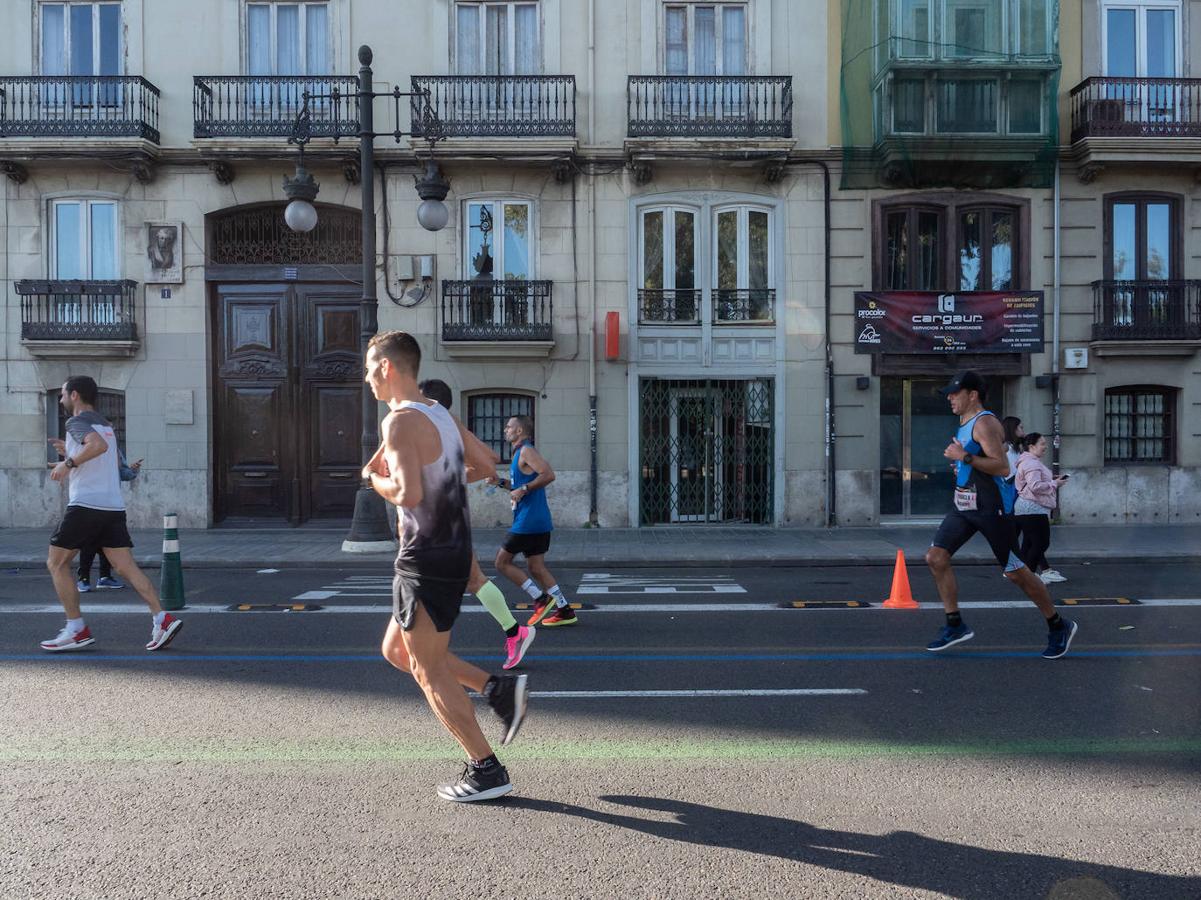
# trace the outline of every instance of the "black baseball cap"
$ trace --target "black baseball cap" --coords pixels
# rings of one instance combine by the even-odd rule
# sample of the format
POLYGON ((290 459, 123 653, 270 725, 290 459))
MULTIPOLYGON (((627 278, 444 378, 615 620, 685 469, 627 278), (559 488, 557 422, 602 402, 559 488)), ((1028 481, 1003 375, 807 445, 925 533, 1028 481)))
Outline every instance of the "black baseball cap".
POLYGON ((983 399, 987 392, 987 383, 979 374, 973 371, 965 371, 956 374, 949 384, 938 391, 944 396, 948 396, 961 390, 976 390, 983 399))

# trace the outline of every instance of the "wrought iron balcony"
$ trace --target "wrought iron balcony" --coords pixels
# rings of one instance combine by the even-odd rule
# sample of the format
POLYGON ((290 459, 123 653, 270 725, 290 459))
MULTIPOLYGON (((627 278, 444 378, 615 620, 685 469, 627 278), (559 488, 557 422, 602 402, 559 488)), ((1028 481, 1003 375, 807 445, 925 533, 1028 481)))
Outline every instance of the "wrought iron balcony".
POLYGON ((131 280, 112 281, 90 280, 22 280, 15 283, 16 292, 21 298, 22 320, 21 340, 54 341, 72 340, 87 341, 134 341, 138 340, 135 313, 135 296, 137 283, 131 280))
POLYGON ((143 139, 157 144, 160 139, 158 128, 159 89, 140 76, 63 76, 0 77, 0 137, 127 137, 143 139))
POLYGON ((1201 79, 1181 78, 1142 78, 1092 77, 1085 80, 1070 91, 1072 142, 1091 137, 1201 137, 1201 79))
POLYGON ((201 138, 290 137, 295 120, 303 105, 304 95, 340 95, 335 99, 310 100, 311 132, 314 137, 348 136, 359 134, 357 84, 355 76, 194 76, 194 137, 201 138))
POLYGON ((1094 308, 1093 340, 1201 340, 1201 281, 1109 280, 1093 282, 1094 308))
POLYGON ((790 138, 792 134, 792 76, 631 76, 627 83, 628 137, 769 137, 790 138))
POLYGON ((700 289, 638 289, 639 323, 657 325, 695 325, 700 323, 701 293, 700 289))
MULTIPOLYGON (((412 92, 428 91, 431 108, 440 125, 440 135, 446 137, 542 137, 555 136, 574 137, 576 132, 576 89, 574 76, 522 75, 511 76, 475 75, 413 76, 412 92)), ((420 136, 422 119, 419 99, 414 97, 412 121, 414 134, 420 136)))
POLYGON ((770 324, 774 321, 775 289, 714 289, 713 294, 713 319, 716 324, 770 324))
POLYGON ((442 281, 442 341, 553 341, 552 318, 552 281, 546 281, 476 279, 456 281, 442 281))

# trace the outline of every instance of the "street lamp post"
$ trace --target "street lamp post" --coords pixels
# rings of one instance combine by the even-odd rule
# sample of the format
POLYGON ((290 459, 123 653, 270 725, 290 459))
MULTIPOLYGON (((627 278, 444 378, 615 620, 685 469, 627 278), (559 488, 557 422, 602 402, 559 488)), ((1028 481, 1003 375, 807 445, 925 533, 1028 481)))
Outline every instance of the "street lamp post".
MULTIPOLYGON (((398 87, 388 92, 373 92, 370 46, 362 45, 358 51, 360 66, 358 81, 362 247, 362 293, 360 309, 360 351, 364 359, 369 342, 378 330, 378 304, 376 286, 376 216, 374 204, 374 140, 378 135, 374 130, 373 100, 380 96, 394 98, 399 117, 400 98, 423 97, 421 132, 432 143, 438 134, 438 122, 429 104, 428 92, 418 94, 401 92, 398 87)), ((309 101, 313 99, 333 99, 335 103, 344 98, 338 94, 312 95, 305 92, 303 110, 298 116, 289 143, 299 144, 300 156, 294 177, 284 179, 284 191, 290 202, 285 212, 286 223, 295 231, 309 231, 317 225, 317 214, 311 203, 318 191, 317 183, 304 167, 303 150, 311 135, 309 101)), ((366 552, 390 550, 394 545, 385 503, 364 480, 356 493, 352 525, 342 549, 347 552, 366 552)), ((418 213, 419 223, 429 231, 441 230, 449 218, 443 201, 450 187, 431 157, 427 164, 425 175, 415 184, 422 201, 418 213)), ((374 455, 380 440, 377 418, 378 405, 370 388, 364 381, 362 392, 361 462, 365 465, 374 455)), ((402 131, 398 120, 396 130, 384 133, 397 139, 414 133, 402 131)), ((342 136, 337 131, 338 116, 335 109, 335 142, 342 136)))

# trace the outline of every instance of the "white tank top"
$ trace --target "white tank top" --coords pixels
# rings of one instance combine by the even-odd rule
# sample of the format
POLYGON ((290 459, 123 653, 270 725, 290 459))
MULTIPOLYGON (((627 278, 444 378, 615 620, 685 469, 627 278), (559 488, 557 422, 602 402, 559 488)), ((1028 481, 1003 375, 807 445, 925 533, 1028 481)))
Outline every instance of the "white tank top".
POLYGON ((438 404, 404 401, 398 408, 419 410, 437 429, 441 450, 437 459, 421 468, 423 501, 411 509, 400 507, 400 538, 395 571, 437 580, 465 580, 469 575, 472 553, 470 525, 466 486, 465 453, 457 425, 450 413, 438 404))
POLYGON ((87 410, 67 420, 66 427, 66 457, 74 457, 82 451, 87 436, 95 431, 107 442, 107 448, 103 454, 89 460, 70 470, 68 505, 111 511, 123 511, 125 507, 120 484, 117 440, 112 425, 102 416, 93 410, 87 410))

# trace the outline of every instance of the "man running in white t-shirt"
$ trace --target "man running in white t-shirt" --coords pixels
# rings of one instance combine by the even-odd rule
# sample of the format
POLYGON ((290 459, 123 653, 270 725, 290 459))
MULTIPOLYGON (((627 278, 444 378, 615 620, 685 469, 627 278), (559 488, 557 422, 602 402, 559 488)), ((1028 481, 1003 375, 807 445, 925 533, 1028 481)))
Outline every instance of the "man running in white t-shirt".
POLYGON ((81 616, 79 595, 72 566, 80 547, 97 546, 103 551, 114 571, 144 599, 153 617, 152 635, 144 647, 151 652, 164 648, 179 632, 183 621, 162 610, 155 588, 134 562, 120 483, 117 440, 112 425, 95 410, 99 387, 90 376, 72 376, 62 386, 60 401, 68 416, 65 441, 56 439, 50 441, 64 459, 54 466, 50 477, 57 482, 68 480, 69 498, 66 512, 50 543, 47 565, 68 621, 57 637, 41 642, 42 649, 51 652, 78 650, 94 643, 94 638, 81 616))

